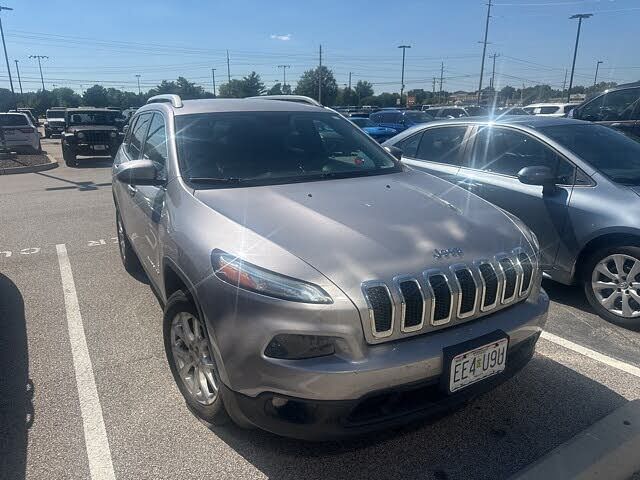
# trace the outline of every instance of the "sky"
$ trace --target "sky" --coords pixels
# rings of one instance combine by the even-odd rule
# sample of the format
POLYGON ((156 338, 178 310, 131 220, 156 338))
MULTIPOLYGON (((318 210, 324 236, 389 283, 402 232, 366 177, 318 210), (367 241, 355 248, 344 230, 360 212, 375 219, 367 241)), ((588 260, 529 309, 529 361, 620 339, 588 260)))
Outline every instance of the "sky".
MULTIPOLYGON (((15 90, 19 91, 14 60, 18 59, 24 91, 42 88, 37 63, 30 55, 46 55, 42 67, 46 89, 64 86, 79 91, 95 84, 137 91, 137 74, 143 91, 181 75, 211 91, 212 87, 211 69, 215 67, 216 85, 227 81, 226 50, 229 49, 231 78, 241 78, 255 69, 268 88, 281 79, 286 64, 287 83, 294 84, 304 71, 317 65, 319 44, 323 51, 323 64, 332 69, 340 87, 348 83, 350 71, 353 84, 362 79, 372 83, 376 92, 399 92, 402 54, 397 45, 411 45, 406 51, 405 88, 433 89, 433 77, 437 77, 437 90, 442 62, 445 91, 474 90, 478 88, 487 0, 383 0, 281 0, 274 2, 239 0, 125 1, 5 0, 4 6, 15 8, 1 14, 15 90)), ((496 87, 546 84, 562 89, 566 69, 570 70, 577 25, 569 16, 578 12, 595 14, 583 22, 574 85, 592 85, 597 61, 602 60, 597 80, 621 83, 640 80, 640 57, 637 53, 640 0, 493 0, 488 39, 484 86, 488 85, 493 68, 491 55, 497 52, 495 75, 496 87)), ((5 66, 0 64, 0 87, 10 87, 5 66)))

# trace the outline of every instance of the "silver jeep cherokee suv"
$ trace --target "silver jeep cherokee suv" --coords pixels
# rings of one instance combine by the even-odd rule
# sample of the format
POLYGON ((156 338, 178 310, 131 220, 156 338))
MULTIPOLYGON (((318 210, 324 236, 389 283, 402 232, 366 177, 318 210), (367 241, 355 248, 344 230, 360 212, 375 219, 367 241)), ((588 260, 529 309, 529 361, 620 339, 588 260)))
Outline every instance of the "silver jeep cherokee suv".
POLYGON ((436 177, 407 168, 354 125, 330 109, 297 103, 250 99, 182 100, 175 95, 153 97, 133 116, 127 136, 115 159, 113 188, 119 244, 123 263, 130 272, 142 265, 164 308, 164 337, 167 359, 176 383, 193 413, 213 425, 229 417, 242 426, 257 426, 282 435, 308 439, 320 439, 364 432, 439 414, 500 383, 523 367, 532 356, 547 313, 549 299, 541 288, 537 239, 519 220, 479 198, 436 177))

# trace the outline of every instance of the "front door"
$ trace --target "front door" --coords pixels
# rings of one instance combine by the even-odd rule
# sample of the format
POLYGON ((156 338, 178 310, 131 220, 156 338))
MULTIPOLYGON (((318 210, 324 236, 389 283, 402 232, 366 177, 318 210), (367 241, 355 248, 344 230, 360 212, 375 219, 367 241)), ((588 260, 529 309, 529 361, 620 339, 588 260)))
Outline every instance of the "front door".
POLYGON ((541 265, 546 270, 553 269, 558 251, 563 241, 563 233, 567 225, 568 204, 573 187, 575 172, 575 167, 544 143, 526 133, 512 128, 484 126, 478 127, 471 155, 467 157, 467 164, 460 169, 458 176, 458 186, 468 184, 474 193, 520 218, 536 235, 540 243, 541 265), (558 177, 558 185, 552 188, 524 184, 519 181, 517 175, 520 170, 528 166, 545 166, 550 168, 558 177))

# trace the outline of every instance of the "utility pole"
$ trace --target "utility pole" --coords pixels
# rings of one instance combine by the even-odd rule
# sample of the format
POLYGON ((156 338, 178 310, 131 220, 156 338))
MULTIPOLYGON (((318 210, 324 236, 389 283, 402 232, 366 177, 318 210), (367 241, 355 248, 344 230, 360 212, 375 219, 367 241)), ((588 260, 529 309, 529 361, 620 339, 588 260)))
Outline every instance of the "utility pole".
POLYGON ((213 93, 213 97, 216 98, 216 91, 215 74, 215 68, 213 68, 211 69, 212 75, 213 93))
POLYGON ((322 47, 320 44, 319 49, 319 58, 318 79, 318 102, 321 103, 322 89, 322 47))
POLYGON ((42 70, 41 63, 41 59, 46 59, 50 58, 48 56, 40 55, 30 55, 29 58, 36 58, 38 61, 39 69, 41 77, 42 87, 43 92, 46 90, 45 87, 42 70))
POLYGON ((603 61, 599 60, 598 60, 596 65, 596 69, 594 79, 594 86, 596 86, 597 82, 598 71, 599 69, 599 65, 603 63, 603 61))
POLYGON ((443 84, 443 80, 444 64, 445 63, 441 62, 440 82, 439 88, 439 92, 438 96, 439 102, 442 101, 443 84))
POLYGON ((23 91, 21 83, 21 79, 19 70, 18 61, 16 58, 14 61, 16 66, 17 76, 18 78, 20 91, 21 95, 23 95, 23 91))
POLYGON ((136 79, 137 77, 138 94, 141 95, 141 91, 140 80, 141 75, 139 74, 135 74, 136 79))
POLYGON ((493 59, 493 64, 492 75, 491 79, 490 86, 492 89, 495 89, 495 70, 496 58, 500 56, 499 54, 495 53, 492 55, 489 56, 493 59))
POLYGON ((351 90, 352 82, 352 72, 349 72, 349 76, 348 89, 351 90))
POLYGON ((586 14, 575 14, 568 18, 573 19, 578 19, 578 25, 576 39, 574 48, 574 52, 571 72, 569 86, 567 93, 567 102, 571 101, 570 100, 570 94, 573 84, 575 65, 577 54, 577 50, 579 42, 582 20, 593 16, 593 14, 590 13, 586 14))
POLYGON ((563 95, 566 88, 566 84, 568 71, 569 70, 565 69, 565 72, 563 84, 563 90, 562 88, 563 95))
POLYGON ((227 48, 226 53, 227 68, 228 78, 228 82, 229 84, 231 80, 230 71, 230 65, 229 52, 227 48))
POLYGON ((438 78, 434 77, 432 79, 432 98, 435 98, 436 85, 437 79, 438 78))
POLYGON ((488 0, 488 4, 484 36, 483 47, 482 59, 479 84, 477 101, 479 105, 481 101, 482 89, 483 77, 486 52, 488 33, 490 15, 492 4, 492 0, 488 0))
POLYGON ((285 85, 286 87, 286 70, 287 68, 291 68, 291 65, 278 65, 278 68, 282 68, 283 70, 283 89, 285 85))
MULTIPOLYGON (((15 93, 14 90, 9 62, 7 52, 6 46, 3 29, 0 15, 0 33, 2 40, 5 58, 10 85, 12 93, 13 94, 15 93)), ((2 10, 12 11, 13 9, 9 7, 0 6, 0 14, 2 10)))
POLYGON ((405 86, 404 83, 405 60, 405 58, 406 49, 412 47, 409 45, 401 45, 396 48, 398 48, 402 49, 402 62, 401 79, 400 100, 400 104, 402 104, 402 98, 405 86))
POLYGON ((524 106, 523 103, 523 93, 525 88, 525 84, 523 81, 521 93, 520 105, 523 106, 524 106))

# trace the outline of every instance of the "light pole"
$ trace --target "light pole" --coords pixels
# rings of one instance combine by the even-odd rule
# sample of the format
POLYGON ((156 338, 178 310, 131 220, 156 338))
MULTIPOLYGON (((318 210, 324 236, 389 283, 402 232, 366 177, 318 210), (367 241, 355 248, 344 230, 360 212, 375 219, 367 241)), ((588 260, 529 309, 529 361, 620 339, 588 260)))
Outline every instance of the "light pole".
POLYGON ((19 70, 18 61, 16 58, 14 61, 16 66, 17 76, 18 78, 20 91, 21 95, 23 95, 23 91, 21 83, 21 79, 19 70))
POLYGON ((482 59, 479 84, 477 101, 479 105, 481 103, 482 89, 483 77, 485 61, 488 33, 490 15, 492 4, 492 0, 489 0, 488 5, 486 20, 484 36, 483 47, 482 59))
POLYGON ((567 102, 571 101, 570 100, 570 93, 572 88, 574 75, 575 65, 577 54, 577 50, 579 42, 582 20, 593 16, 593 14, 590 13, 586 14, 575 14, 568 18, 573 19, 578 19, 578 25, 576 39, 574 48, 574 52, 571 72, 569 86, 567 93, 567 102))
POLYGON ((279 65, 276 67, 284 69, 283 70, 283 92, 286 85, 286 69, 292 67, 289 65, 279 65))
POLYGON ((138 94, 141 95, 140 79, 141 75, 140 74, 136 74, 135 77, 137 78, 138 94))
POLYGON ((396 48, 398 48, 402 49, 402 62, 401 79, 400 100, 400 105, 402 102, 402 98, 404 90, 405 85, 404 84, 405 59, 406 48, 411 48, 411 46, 409 45, 401 45, 396 48))
POLYGON ((30 55, 29 58, 34 58, 38 60, 39 69, 41 78, 42 85, 42 89, 43 93, 46 90, 43 78, 43 76, 41 64, 41 59, 46 59, 50 58, 48 56, 40 55, 30 55))
POLYGON ((599 65, 603 63, 603 61, 599 60, 598 60, 596 65, 596 69, 594 79, 594 86, 596 86, 597 82, 598 71, 599 69, 599 65))
MULTIPOLYGON (((15 93, 14 90, 12 79, 7 52, 1 19, 0 15, 0 33, 2 40, 7 69, 12 93, 13 94, 15 93)), ((12 11, 13 9, 9 7, 0 6, 0 14, 2 10, 12 11)))
POLYGON ((213 97, 216 98, 216 91, 215 74, 215 68, 212 68, 211 70, 212 74, 213 92, 213 97))

